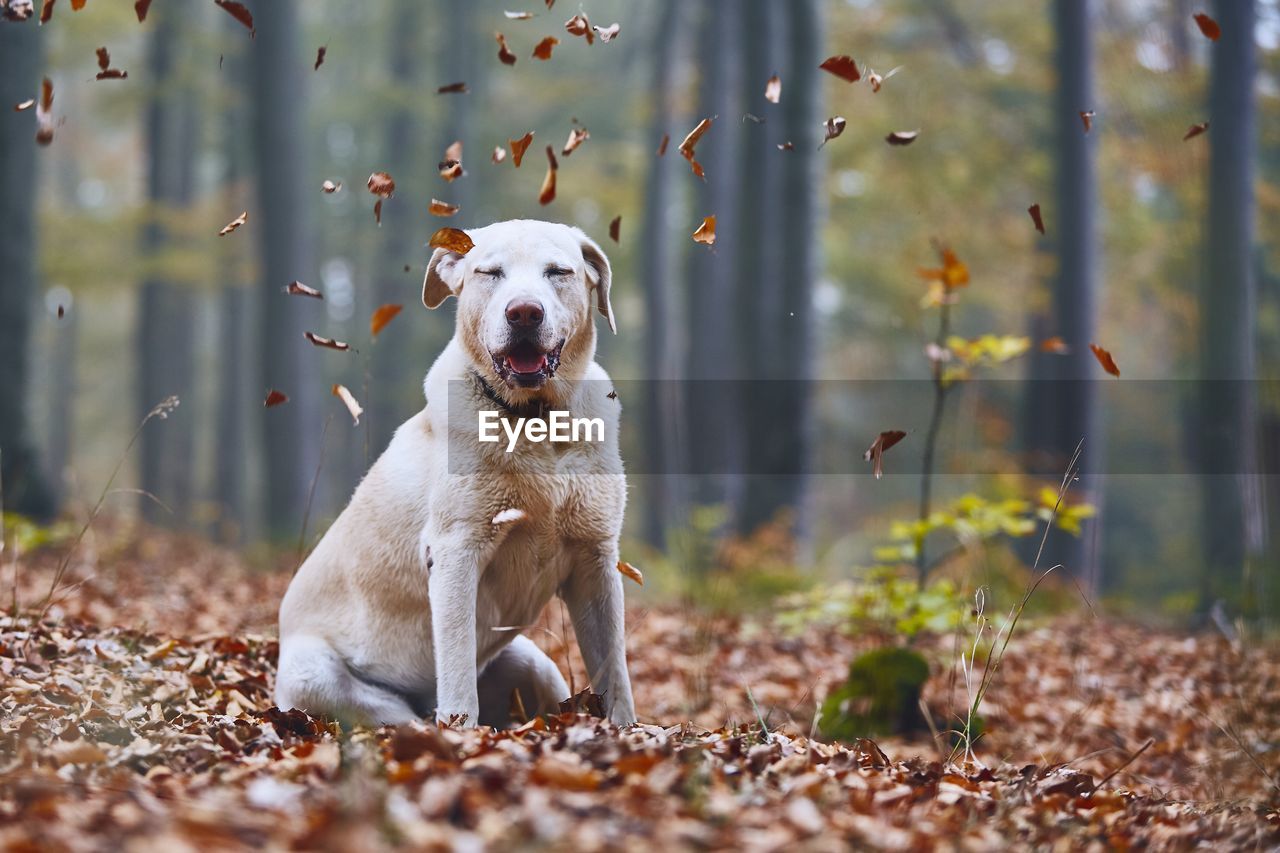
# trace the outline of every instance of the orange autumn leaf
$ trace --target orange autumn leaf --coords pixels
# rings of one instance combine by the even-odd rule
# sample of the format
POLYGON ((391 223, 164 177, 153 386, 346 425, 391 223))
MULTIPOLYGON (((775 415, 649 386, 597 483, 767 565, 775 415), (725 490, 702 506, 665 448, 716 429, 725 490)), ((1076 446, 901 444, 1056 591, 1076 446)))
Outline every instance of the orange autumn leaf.
POLYGON ((371 335, 376 338, 379 334, 401 311, 403 307, 401 304, 383 304, 373 312, 370 322, 371 335))
POLYGON ((1096 114, 1096 112, 1092 110, 1087 111, 1080 111, 1079 114, 1083 125, 1084 131, 1087 135, 1090 131, 1092 126, 1092 120, 1096 114))
POLYGON ((513 163, 516 168, 520 167, 523 157, 534 137, 534 131, 529 131, 522 137, 518 139, 509 139, 509 145, 512 153, 513 163))
POLYGON ((218 232, 219 236, 225 236, 233 232, 246 223, 248 214, 246 210, 226 225, 218 232))
POLYGON ((264 400, 264 407, 269 408, 283 404, 289 400, 288 396, 282 392, 275 389, 270 389, 264 400))
POLYGON ((969 282, 969 272, 966 265, 958 259, 957 255, 950 249, 943 247, 939 250, 942 263, 941 268, 923 268, 916 271, 920 277, 926 280, 939 282, 948 291, 961 287, 967 286, 969 282))
POLYGON ((1120 377, 1120 371, 1110 352, 1093 343, 1090 343, 1090 348, 1096 358, 1106 372, 1116 377, 1120 377))
POLYGON ((538 43, 533 50, 532 57, 539 60, 546 61, 551 59, 554 47, 560 43, 559 39, 553 36, 547 36, 538 43))
POLYGON ((363 409, 351 393, 344 385, 338 384, 333 384, 331 390, 332 394, 342 400, 344 404, 353 418, 354 424, 358 425, 363 409))
POLYGON ((459 212, 460 207, 434 198, 430 200, 429 211, 432 216, 449 217, 454 215, 459 212))
POLYGON ((565 28, 571 35, 584 37, 589 45, 593 44, 594 38, 594 33, 587 17, 583 14, 577 14, 566 22, 565 28))
POLYGON ((54 127, 52 111, 52 105, 54 97, 54 91, 52 81, 45 76, 42 80, 41 97, 36 106, 36 120, 37 128, 35 138, 38 144, 44 146, 50 145, 54 137, 54 127))
POLYGON ((234 0, 214 0, 215 4, 222 8, 249 30, 252 38, 255 34, 253 16, 247 7, 243 4, 234 0))
POLYGON ((634 566, 624 561, 618 561, 617 566, 618 571, 625 577, 642 586, 644 585, 644 578, 642 573, 634 566))
POLYGON ((499 47, 498 57, 501 62, 506 65, 511 66, 515 64, 517 60, 516 55, 510 51, 504 35, 500 32, 496 32, 495 37, 499 47))
POLYGON ((590 138, 590 132, 584 127, 576 127, 571 129, 569 136, 561 152, 562 156, 568 156, 575 150, 585 141, 590 138))
POLYGON ((880 480, 883 475, 883 466, 882 461, 884 452, 899 443, 907 434, 903 431, 897 430, 881 431, 864 455, 864 461, 871 461, 873 465, 873 472, 875 479, 880 480))
POLYGON ((431 237, 428 244, 432 248, 441 248, 460 255, 465 255, 474 247, 474 243, 466 232, 456 228, 446 227, 437 230, 431 237))
POLYGON ((1202 13, 1198 13, 1193 16, 1195 21, 1202 34, 1213 41, 1217 41, 1221 35, 1221 29, 1219 25, 1213 18, 1206 14, 1202 13))
POLYGON ((1043 352, 1060 355, 1064 355, 1070 352, 1070 348, 1062 338, 1058 336, 1052 336, 1041 341, 1039 348, 1043 352))
POLYGON ((373 210, 375 217, 376 225, 381 226, 381 216, 384 200, 380 198, 375 204, 373 210))
POLYGON ((705 171, 695 158, 695 152, 696 146, 702 137, 712 125, 714 118, 703 118, 686 136, 678 146, 678 150, 690 164, 695 175, 705 179, 705 171))
POLYGON ((856 82, 862 77, 856 63, 850 55, 836 55, 824 60, 818 67, 850 83, 856 82))
POLYGON ((711 215, 704 218, 703 223, 692 233, 692 238, 695 242, 707 245, 713 245, 716 238, 716 215, 711 215))
POLYGON ((539 197, 539 203, 544 206, 551 203, 555 199, 556 193, 556 176, 558 169, 558 165, 552 145, 547 145, 545 150, 548 158, 548 170, 544 178, 539 197))
POLYGON ((305 331, 303 336, 314 345, 318 347, 327 348, 342 351, 346 351, 350 350, 350 345, 344 342, 324 337, 309 331, 305 331))
POLYGON ((608 233, 611 239, 616 243, 620 242, 620 227, 622 218, 621 214, 612 220, 609 225, 608 233))
POLYGON ((140 23, 144 22, 149 10, 152 0, 136 0, 134 7, 138 22, 140 23))
POLYGON ((380 198, 390 198, 394 193, 395 187, 395 183, 391 176, 385 172, 374 172, 370 176, 367 182, 367 186, 370 192, 380 198))
POLYGON ((1209 123, 1208 121, 1191 125, 1188 129, 1183 138, 1183 142, 1205 133, 1209 127, 1209 123))

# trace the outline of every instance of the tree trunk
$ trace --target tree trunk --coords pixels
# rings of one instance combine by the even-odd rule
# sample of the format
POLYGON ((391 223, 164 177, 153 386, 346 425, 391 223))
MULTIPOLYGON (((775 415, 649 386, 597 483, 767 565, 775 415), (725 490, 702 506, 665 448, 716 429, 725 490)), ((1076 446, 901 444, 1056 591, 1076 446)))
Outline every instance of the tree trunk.
POLYGON ((319 403, 323 386, 318 359, 337 355, 314 348, 302 333, 319 325, 325 315, 314 300, 290 298, 281 291, 292 280, 308 281, 314 270, 308 249, 307 206, 303 201, 307 186, 304 70, 309 68, 297 43, 300 31, 295 0, 273 0, 255 7, 256 39, 250 50, 253 73, 254 128, 253 137, 257 175, 257 205, 246 228, 226 240, 257 235, 261 248, 261 265, 257 287, 259 306, 257 337, 260 388, 281 390, 291 398, 288 404, 260 412, 266 466, 264 520, 268 536, 276 538, 297 536, 318 458, 322 420, 319 403))
POLYGON ((1254 87, 1256 60, 1253 34, 1255 10, 1252 0, 1224 0, 1215 4, 1215 15, 1223 34, 1213 45, 1209 98, 1209 143, 1208 207, 1200 307, 1199 434, 1195 443, 1202 453, 1204 567, 1200 605, 1206 612, 1219 597, 1247 592, 1246 562, 1248 554, 1261 546, 1262 513, 1257 488, 1257 442, 1254 391, 1255 366, 1254 181, 1256 134, 1254 87))
MULTIPOLYGON (((0 251, 0 380, 0 488, 4 509, 48 520, 56 513, 56 501, 29 435, 28 382, 29 346, 37 287, 36 183, 36 154, 34 109, 0 120, 0 251)), ((40 35, 34 20, 24 23, 0 23, 0 103, 5 111, 21 101, 39 97, 41 57, 40 35)))
POLYGON ((140 238, 148 272, 141 286, 137 334, 138 355, 136 414, 140 421, 160 400, 176 394, 184 403, 162 428, 145 430, 140 437, 141 514, 150 521, 184 525, 189 519, 193 499, 195 434, 194 338, 196 305, 190 282, 174 281, 168 255, 181 250, 184 240, 174 225, 194 202, 197 119, 194 89, 178 66, 188 39, 191 10, 169 5, 156 9, 149 47, 148 69, 152 84, 146 116, 148 214, 140 238))
MULTIPOLYGON (((646 319, 645 355, 648 368, 644 406, 646 460, 644 536, 652 547, 664 549, 668 524, 683 516, 678 465, 680 454, 678 423, 681 416, 679 372, 681 345, 672 308, 675 247, 672 241, 671 211, 676 170, 685 164, 675 155, 652 159, 646 185, 638 273, 645 299, 646 319)), ((672 132, 675 109, 673 101, 674 55, 682 8, 676 0, 665 0, 658 9, 651 53, 653 64, 652 88, 653 112, 647 139, 656 146, 663 134, 672 132)))

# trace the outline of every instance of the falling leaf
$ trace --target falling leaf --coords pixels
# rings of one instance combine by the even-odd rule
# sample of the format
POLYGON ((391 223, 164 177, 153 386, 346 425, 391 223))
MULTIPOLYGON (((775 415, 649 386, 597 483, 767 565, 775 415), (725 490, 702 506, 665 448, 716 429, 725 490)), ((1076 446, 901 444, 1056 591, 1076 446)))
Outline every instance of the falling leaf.
POLYGON ((1206 14, 1202 13, 1198 13, 1193 16, 1195 21, 1202 34, 1213 41, 1217 41, 1221 35, 1221 29, 1219 25, 1213 18, 1206 14))
POLYGON ((792 141, 788 141, 784 143, 777 144, 777 149, 781 151, 790 151, 794 150, 794 145, 792 141))
POLYGON ((42 81, 41 97, 36 107, 36 122, 37 128, 35 138, 39 145, 46 146, 50 144, 54 137, 54 130, 52 112, 52 105, 54 96, 52 80, 45 76, 42 81))
POLYGON ((864 454, 864 461, 871 461, 873 465, 873 472, 875 479, 880 480, 883 475, 883 468, 882 461, 884 453, 907 436, 905 432, 898 430, 882 431, 864 454))
POLYGON ((403 307, 401 304, 384 304, 375 310, 371 317, 370 326, 372 336, 376 338, 379 334, 401 311, 403 307))
POLYGON ((522 12, 504 11, 504 14, 507 19, 514 20, 527 20, 533 18, 533 14, 529 12, 522 12))
POLYGON ((224 236, 233 232, 246 223, 248 214, 246 210, 227 224, 218 232, 219 236, 224 236))
POLYGON ((589 45, 593 44, 594 38, 594 34, 591 26, 587 18, 584 14, 577 14, 566 22, 565 28, 571 35, 584 37, 589 45))
POLYGON ((612 390, 606 395, 608 399, 614 400, 618 399, 618 395, 615 388, 615 390, 612 390))
POLYGON ((340 181, 335 183, 333 180, 325 180, 322 184, 322 191, 327 194, 331 194, 341 189, 342 185, 340 181))
POLYGON ((576 127, 571 129, 568 139, 562 150, 562 156, 568 156, 590 137, 588 130, 584 127, 576 127))
POLYGON ((845 130, 847 123, 846 119, 841 116, 834 116, 827 119, 824 125, 824 139, 819 148, 823 147, 828 142, 840 136, 845 130))
POLYGON ((71 7, 73 12, 82 10, 87 5, 87 0, 71 0, 71 7))
POLYGON ((1062 338, 1058 336, 1052 336, 1041 341, 1039 348, 1042 352, 1063 355, 1070 353, 1070 348, 1062 338))
POLYGON ((136 15, 139 23, 142 23, 145 19, 149 10, 152 0, 136 0, 134 6, 136 15))
POLYGON ((1039 203, 1034 203, 1028 208, 1028 212, 1032 220, 1037 231, 1042 235, 1046 233, 1041 213, 1041 209, 1039 203))
POLYGON ((266 396, 264 403, 264 407, 269 408, 280 405, 288 401, 289 397, 281 391, 271 389, 266 396))
POLYGON ((597 26, 593 28, 603 43, 608 43, 617 37, 620 31, 620 24, 616 22, 604 28, 597 26))
POLYGON ((28 99, 14 105, 13 110, 17 112, 23 111, 28 109, 35 105, 35 99, 28 99))
POLYGON ((338 384, 333 384, 331 390, 332 394, 341 399, 344 404, 353 418, 354 425, 359 425, 359 420, 362 413, 363 409, 351 393, 344 385, 338 384))
POLYGON ((495 32, 495 38, 499 45, 498 59, 505 65, 511 66, 515 64, 517 60, 516 55, 509 50, 505 37, 501 32, 495 32))
POLYGON ((1092 110, 1080 111, 1079 114, 1083 125, 1084 131, 1087 135, 1091 131, 1092 125, 1092 120, 1096 114, 1096 112, 1092 110))
POLYGON ((104 46, 96 49, 97 60, 100 70, 96 77, 97 80, 111 79, 124 79, 128 77, 127 72, 117 69, 110 68, 110 56, 107 48, 104 46))
POLYGON ((968 268, 951 249, 944 247, 939 249, 942 264, 941 268, 919 269, 917 273, 921 279, 939 282, 947 292, 968 285, 970 278, 968 268))
POLYGON ((547 36, 540 41, 535 47, 532 54, 533 58, 544 61, 550 60, 552 56, 553 48, 560 43, 559 39, 553 36, 547 36))
POLYGON ((1116 377, 1120 377, 1120 371, 1110 352, 1093 343, 1090 343, 1090 348, 1096 358, 1106 372, 1116 377))
POLYGON ((450 183, 463 175, 464 171, 460 161, 453 159, 446 159, 438 162, 438 171, 441 178, 450 183))
POLYGON ((552 145, 547 145, 545 149, 549 163, 547 172, 544 178, 539 197, 539 203, 544 206, 550 203, 555 199, 556 191, 556 176, 558 165, 552 145))
POLYGON ((319 291, 296 280, 285 286, 284 292, 290 295, 296 295, 309 297, 323 300, 323 294, 319 291))
POLYGON ((524 136, 519 139, 509 139, 509 144, 512 154, 514 166, 519 169, 522 159, 534 136, 534 131, 529 131, 524 136))
POLYGON ((905 146, 910 144, 915 141, 919 133, 918 129, 917 131, 899 131, 890 133, 885 139, 888 144, 895 146, 905 146))
POLYGON ((434 198, 432 198, 429 207, 429 211, 431 215, 442 217, 449 217, 454 215, 459 212, 460 207, 434 198))
POLYGON ((838 55, 830 57, 821 63, 820 68, 850 83, 858 81, 861 75, 856 63, 850 55, 838 55))
POLYGON ((55 2, 57 0, 43 0, 39 19, 39 23, 42 25, 48 23, 51 19, 55 2))
POLYGON ((703 223, 692 233, 692 238, 695 242, 707 245, 713 245, 716 238, 716 215, 711 215, 704 218, 703 223))
POLYGON ((507 155, 506 150, 501 146, 495 146, 495 147, 491 156, 491 162, 495 164, 499 164, 504 161, 507 155))
POLYGON ((253 17, 250 11, 241 3, 234 0, 214 0, 215 4, 219 6, 229 13, 233 18, 250 30, 251 37, 255 34, 253 17))
POLYGON ((395 188, 395 183, 391 176, 385 172, 374 172, 370 176, 367 182, 367 186, 370 192, 380 198, 390 198, 394 194, 395 188))
POLYGON ((98 65, 101 70, 105 70, 110 67, 110 59, 108 49, 104 46, 96 49, 96 52, 98 65))
POLYGON ((1206 121, 1190 126, 1183 138, 1183 141, 1185 141, 1205 133, 1209 127, 1209 122, 1206 121))
POLYGON ((610 222, 608 233, 610 238, 616 243, 620 242, 620 227, 622 218, 620 214, 610 222))
POLYGON ((431 237, 428 245, 432 248, 441 248, 460 255, 466 255, 474 246, 473 240, 463 231, 455 228, 446 227, 437 230, 431 237))
POLYGON ((469 92, 468 85, 463 81, 443 85, 437 88, 437 94, 456 93, 460 93, 464 94, 469 92))
POLYGON ((313 68, 313 70, 317 70, 325 61, 327 53, 327 45, 322 45, 317 49, 317 53, 313 68))
POLYGON ((678 150, 691 165, 694 174, 701 178, 705 179, 705 173, 702 166, 695 158, 695 148, 701 138, 712 125, 714 118, 704 118, 686 136, 678 146, 678 150))
POLYGON ((748 120, 756 124, 761 124, 765 123, 765 119, 752 113, 748 112, 743 114, 743 120, 744 122, 748 120))
POLYGON ((664 133, 656 153, 658 157, 664 156, 668 147, 670 139, 669 133, 664 133))
POLYGON ((622 561, 618 561, 617 566, 617 570, 626 578, 633 581, 642 587, 644 583, 643 575, 639 570, 629 563, 622 561))
POLYGON ((776 104, 780 102, 782 87, 780 77, 775 74, 767 81, 764 94, 765 99, 770 102, 776 104))
POLYGON ((373 210, 375 217, 375 221, 377 225, 381 226, 381 217, 383 205, 383 199, 379 198, 375 203, 373 210))
POLYGON ((303 336, 314 345, 318 347, 334 349, 340 351, 346 351, 350 350, 350 345, 344 342, 339 341, 321 336, 309 331, 305 331, 303 336))

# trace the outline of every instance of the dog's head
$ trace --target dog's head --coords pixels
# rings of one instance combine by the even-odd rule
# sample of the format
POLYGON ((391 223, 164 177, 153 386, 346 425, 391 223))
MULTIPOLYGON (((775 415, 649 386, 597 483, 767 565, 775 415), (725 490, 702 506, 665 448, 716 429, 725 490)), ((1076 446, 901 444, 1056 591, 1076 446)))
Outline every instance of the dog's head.
POLYGON ((503 382, 509 389, 540 390, 560 371, 580 374, 594 351, 593 303, 616 333, 609 297, 611 270, 604 252, 578 228, 535 220, 513 220, 466 231, 475 246, 464 255, 436 248, 429 262, 423 286, 423 303, 433 309, 451 295, 458 298, 457 327, 458 339, 482 374, 503 382))

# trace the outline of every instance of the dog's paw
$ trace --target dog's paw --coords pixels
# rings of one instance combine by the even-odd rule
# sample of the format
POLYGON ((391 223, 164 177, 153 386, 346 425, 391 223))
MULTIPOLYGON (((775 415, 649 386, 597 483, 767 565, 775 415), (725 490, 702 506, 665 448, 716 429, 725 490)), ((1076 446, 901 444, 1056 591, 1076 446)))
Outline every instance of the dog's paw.
POLYGON ((520 509, 512 508, 504 509, 492 518, 492 525, 502 525, 517 522, 526 518, 528 513, 520 509))

